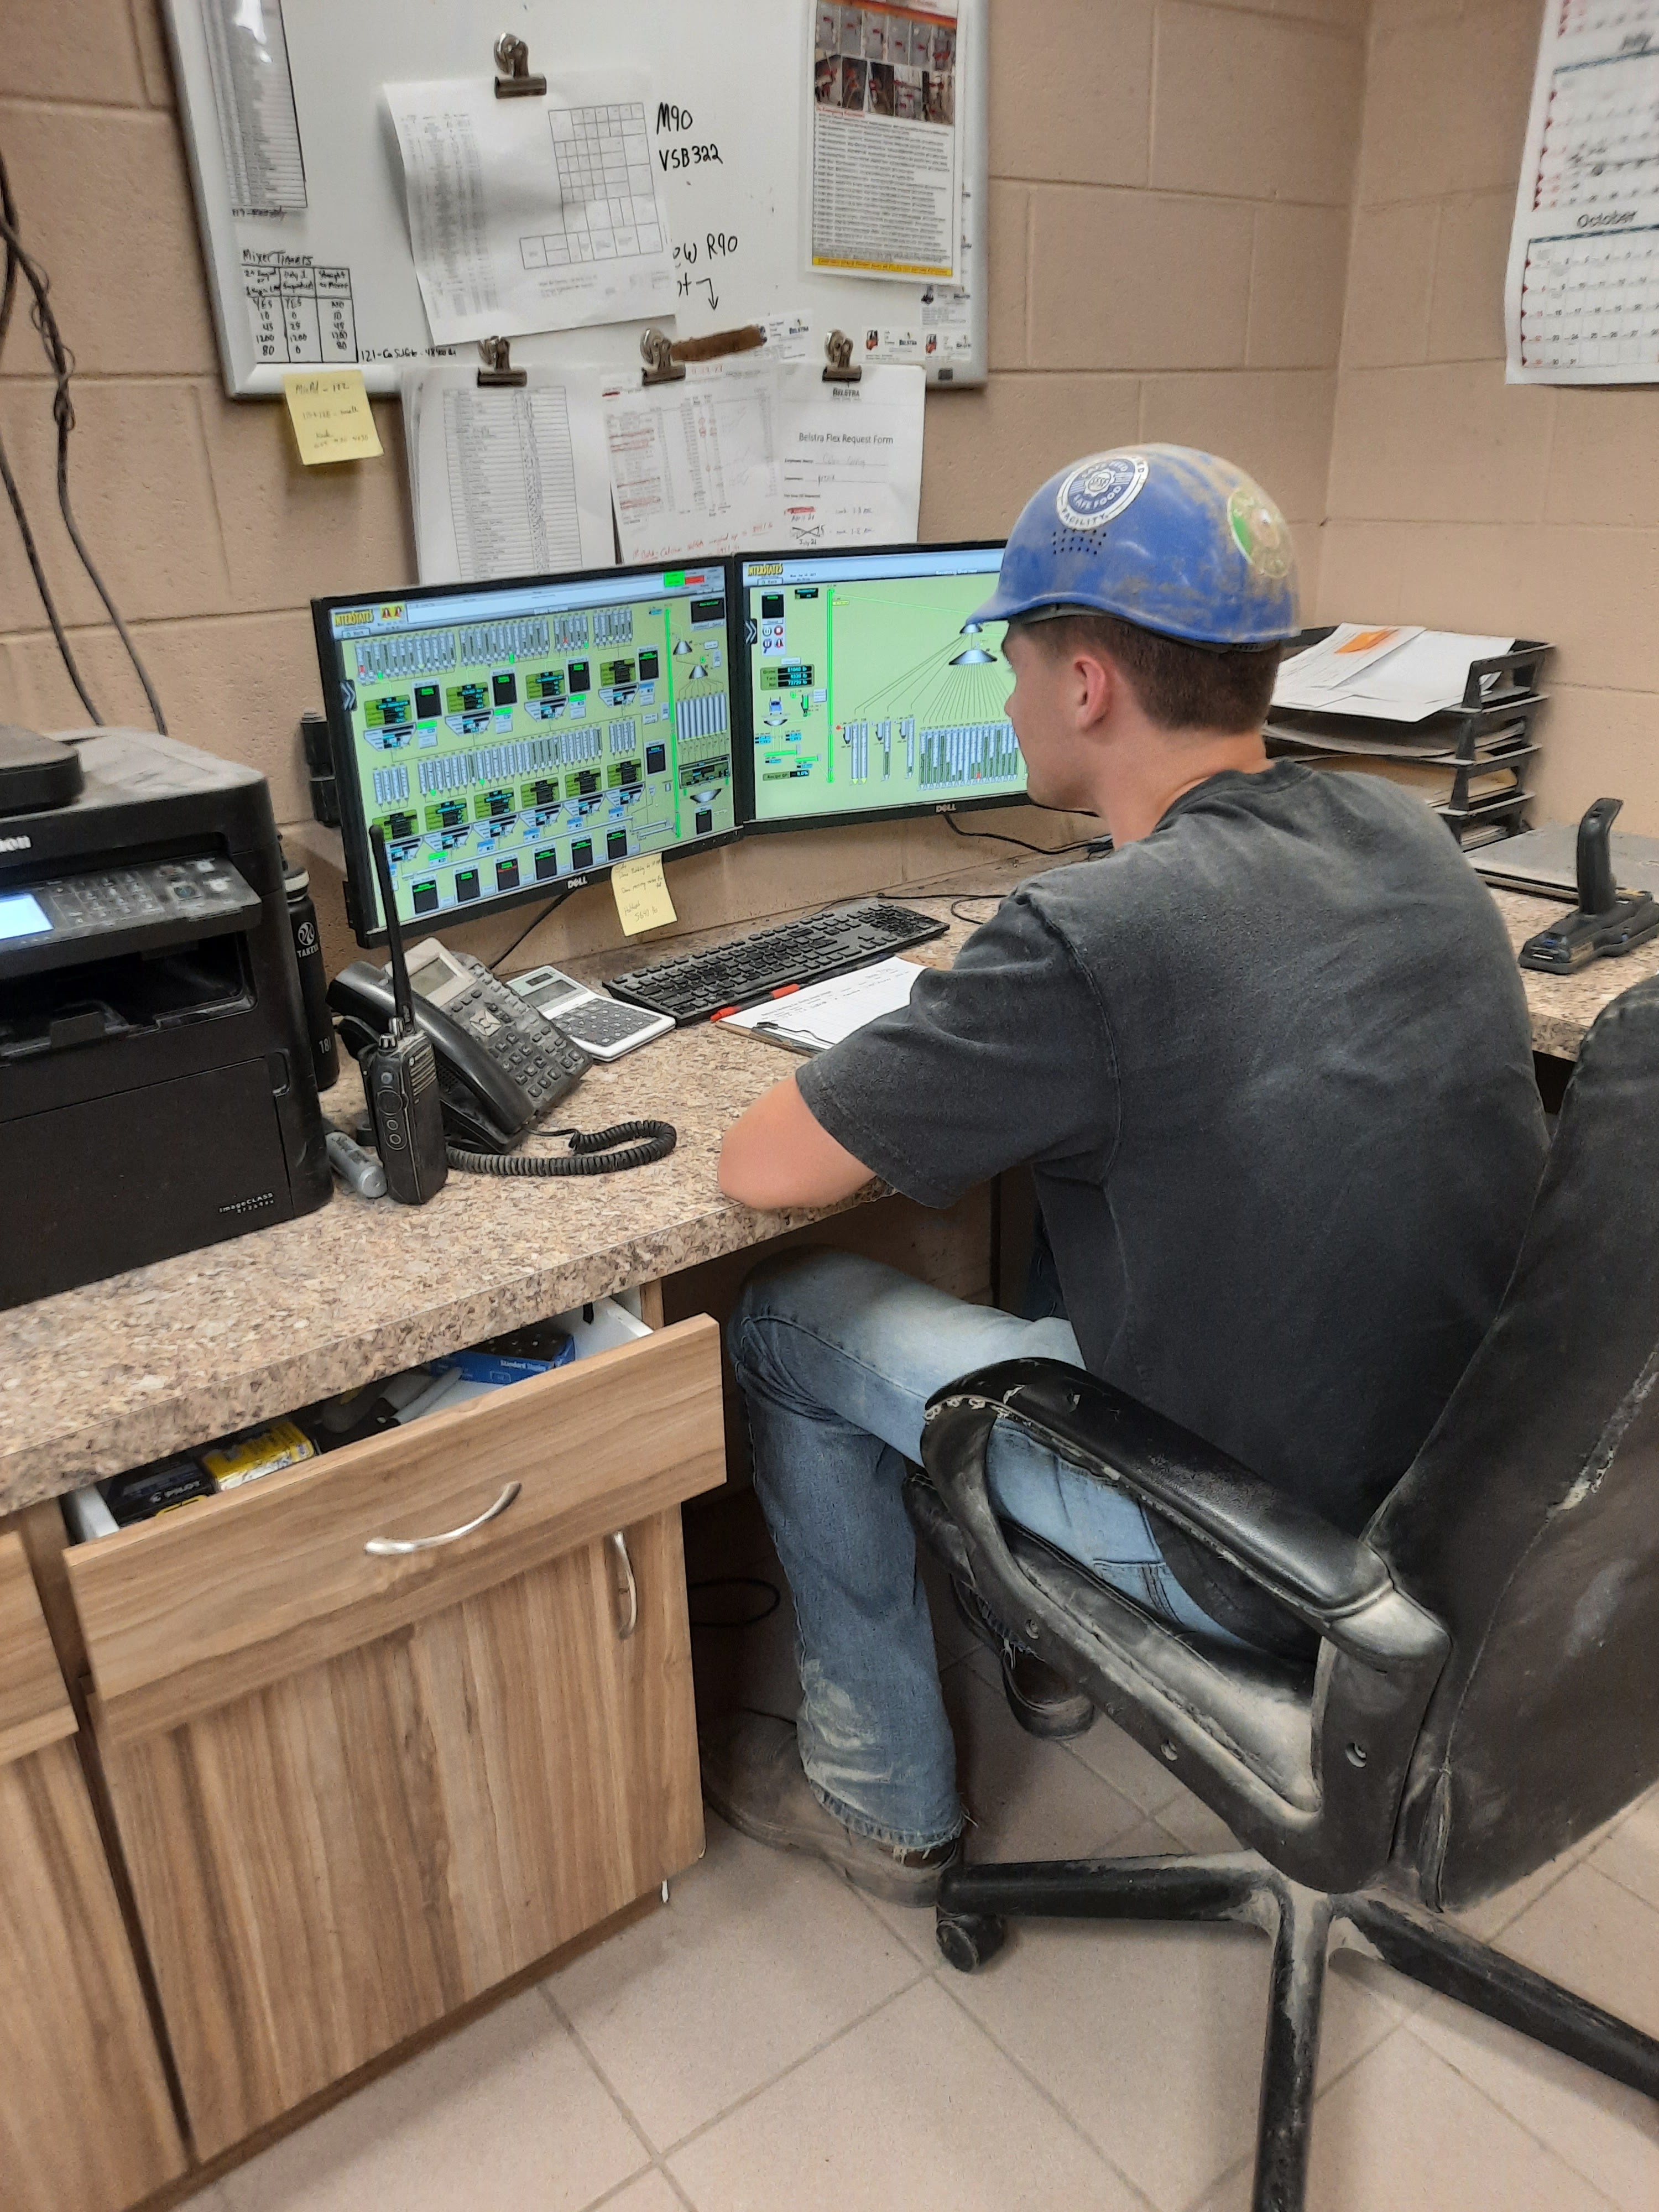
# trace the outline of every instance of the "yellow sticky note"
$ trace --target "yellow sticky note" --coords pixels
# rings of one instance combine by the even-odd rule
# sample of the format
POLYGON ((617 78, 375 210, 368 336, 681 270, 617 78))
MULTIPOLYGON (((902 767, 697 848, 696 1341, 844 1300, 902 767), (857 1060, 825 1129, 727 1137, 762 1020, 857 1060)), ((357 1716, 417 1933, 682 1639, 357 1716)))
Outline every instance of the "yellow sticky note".
POLYGON ((676 913, 665 881, 661 854, 653 854, 620 861, 612 867, 611 883, 622 928, 629 935, 677 921, 676 913))
POLYGON ((383 450, 375 428, 361 368, 353 368, 337 370, 284 373, 283 389, 301 461, 308 465, 381 455, 383 450))

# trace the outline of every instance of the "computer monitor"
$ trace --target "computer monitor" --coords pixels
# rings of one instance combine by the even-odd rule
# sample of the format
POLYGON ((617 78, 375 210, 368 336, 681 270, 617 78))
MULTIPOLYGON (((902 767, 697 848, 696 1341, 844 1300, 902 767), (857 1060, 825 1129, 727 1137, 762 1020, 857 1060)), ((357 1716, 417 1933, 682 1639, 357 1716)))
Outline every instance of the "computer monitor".
POLYGON ((740 748, 742 815, 757 827, 779 829, 1023 801, 1026 769, 1005 708, 1014 677, 1000 652, 1003 624, 973 625, 970 616, 994 592, 1002 545, 981 544, 744 558, 738 563, 745 641, 744 686, 752 744, 740 748))
POLYGON ((677 568, 615 568, 543 580, 427 587, 314 601, 313 612, 342 813, 352 927, 366 945, 387 937, 368 839, 376 822, 386 836, 398 915, 406 925, 441 926, 556 893, 603 875, 624 857, 704 849, 736 834, 731 689, 738 622, 723 562, 677 568))

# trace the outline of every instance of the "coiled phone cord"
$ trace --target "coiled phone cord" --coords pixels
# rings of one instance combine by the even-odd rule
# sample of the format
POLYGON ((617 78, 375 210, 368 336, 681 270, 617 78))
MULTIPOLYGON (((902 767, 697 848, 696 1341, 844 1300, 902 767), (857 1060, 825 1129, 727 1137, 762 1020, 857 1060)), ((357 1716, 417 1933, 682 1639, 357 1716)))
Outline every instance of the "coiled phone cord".
POLYGON ((446 1148, 450 1166, 460 1171, 494 1176, 534 1178, 605 1175, 648 1165, 668 1156, 675 1148, 678 1134, 674 1126, 658 1120, 626 1121, 590 1132, 563 1128, 537 1131, 536 1134, 568 1137, 570 1147, 566 1154, 483 1153, 451 1146, 446 1148))

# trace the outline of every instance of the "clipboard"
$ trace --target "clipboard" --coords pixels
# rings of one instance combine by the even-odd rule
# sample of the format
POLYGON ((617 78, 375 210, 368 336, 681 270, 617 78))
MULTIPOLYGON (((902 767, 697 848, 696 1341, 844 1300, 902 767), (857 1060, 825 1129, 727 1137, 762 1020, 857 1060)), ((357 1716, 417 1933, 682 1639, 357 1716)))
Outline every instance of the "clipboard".
POLYGON ((917 977, 926 971, 926 964, 896 956, 763 1000, 757 1005, 720 1018, 720 1026, 736 1029, 799 1056, 817 1056, 885 1014, 906 1006, 917 977))

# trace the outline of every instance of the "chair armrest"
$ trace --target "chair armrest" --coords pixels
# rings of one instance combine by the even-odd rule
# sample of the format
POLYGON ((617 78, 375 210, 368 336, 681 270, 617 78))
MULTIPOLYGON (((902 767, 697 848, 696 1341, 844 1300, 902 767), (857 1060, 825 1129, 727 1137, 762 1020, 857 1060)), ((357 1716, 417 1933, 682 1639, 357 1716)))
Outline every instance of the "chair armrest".
POLYGON ((945 1460, 982 1463, 995 1421, 1008 1419, 1085 1474, 1123 1489, 1262 1589, 1326 1639, 1370 1666, 1386 1671, 1439 1661, 1448 1645, 1445 1630, 1395 1585, 1387 1562, 1364 1537, 1352 1537, 1197 1437, 1079 1369, 1048 1359, 1015 1359, 976 1370, 934 1394, 927 1407, 923 1457, 937 1483, 945 1460))

